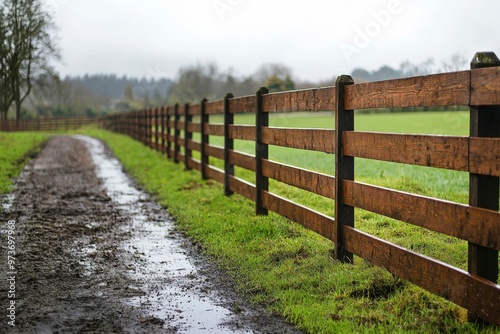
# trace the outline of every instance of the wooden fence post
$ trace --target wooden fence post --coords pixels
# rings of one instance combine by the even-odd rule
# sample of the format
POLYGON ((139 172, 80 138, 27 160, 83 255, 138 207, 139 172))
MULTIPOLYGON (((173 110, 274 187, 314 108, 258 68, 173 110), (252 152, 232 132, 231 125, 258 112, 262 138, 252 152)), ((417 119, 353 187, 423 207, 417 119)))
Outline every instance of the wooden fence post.
POLYGON ((230 163, 229 158, 229 151, 234 149, 234 139, 229 137, 229 127, 234 124, 234 114, 230 112, 229 105, 229 99, 233 98, 233 94, 229 93, 224 97, 224 190, 226 196, 230 196, 234 193, 230 189, 229 185, 229 181, 230 177, 235 175, 234 170, 234 165, 230 163))
POLYGON ((133 119, 133 123, 134 139, 137 140, 138 140, 139 122, 139 111, 135 110, 137 111, 134 111, 133 119))
POLYGON ((163 106, 161 106, 159 110, 160 114, 159 116, 160 118, 160 147, 159 151, 163 154, 165 154, 165 107, 163 106))
MULTIPOLYGON (((499 210, 499 178, 494 176, 489 176, 470 173, 469 178, 469 205, 497 211, 499 210)), ((481 246, 469 243, 468 248, 468 270, 470 274, 480 276, 497 284, 498 276, 498 264, 499 254, 497 250, 491 249, 481 246)), ((485 137, 496 138, 500 137, 500 106, 483 106, 479 107, 470 105, 470 137, 485 137)), ((471 69, 500 66, 500 61, 494 53, 490 52, 476 53, 471 63, 471 69)), ((469 313, 469 319, 473 321, 477 319, 475 315, 469 313)))
POLYGON ((180 130, 178 129, 178 125, 180 120, 179 109, 179 104, 176 104, 174 108, 174 153, 173 151, 174 158, 174 162, 179 164, 178 155, 180 151, 180 147, 178 141, 180 137, 180 130))
POLYGON ((336 232, 334 238, 335 257, 342 262, 353 263, 353 254, 345 249, 343 234, 343 226, 354 226, 354 208, 343 204, 343 180, 354 180, 354 157, 343 156, 343 143, 342 136, 344 131, 354 131, 354 114, 353 110, 345 110, 344 103, 345 93, 345 86, 354 84, 352 77, 347 75, 342 75, 337 78, 336 83, 336 91, 335 126, 336 135, 335 150, 335 187, 336 191, 335 198, 335 214, 336 232))
POLYGON ((206 172, 206 168, 209 163, 209 158, 206 152, 206 147, 209 143, 209 137, 206 133, 205 124, 209 124, 209 116, 206 112, 206 107, 207 99, 203 99, 200 103, 201 103, 201 153, 200 151, 201 157, 201 175, 204 180, 209 179, 206 172))
POLYGON ((153 113, 154 121, 154 146, 154 150, 159 151, 160 149, 160 138, 159 129, 160 131, 159 124, 159 109, 160 108, 156 107, 152 110, 154 110, 154 115, 153 113))
POLYGON ((167 106, 166 109, 166 131, 167 147, 166 145, 167 158, 172 158, 171 148, 172 148, 171 136, 172 130, 170 125, 171 121, 172 111, 172 106, 167 106))
POLYGON ((262 103, 263 95, 270 93, 266 87, 261 87, 256 94, 256 141, 255 145, 256 167, 256 215, 268 215, 268 210, 262 205, 262 192, 269 190, 269 179, 262 174, 262 159, 268 159, 269 152, 268 145, 262 142, 262 127, 269 127, 269 113, 263 112, 262 103))
POLYGON ((184 165, 185 163, 185 168, 186 170, 190 170, 189 163, 190 160, 192 155, 192 150, 188 148, 190 142, 192 138, 192 132, 189 131, 189 125, 192 121, 192 115, 189 114, 189 109, 190 105, 189 104, 185 104, 184 113, 184 137, 185 157, 184 165))

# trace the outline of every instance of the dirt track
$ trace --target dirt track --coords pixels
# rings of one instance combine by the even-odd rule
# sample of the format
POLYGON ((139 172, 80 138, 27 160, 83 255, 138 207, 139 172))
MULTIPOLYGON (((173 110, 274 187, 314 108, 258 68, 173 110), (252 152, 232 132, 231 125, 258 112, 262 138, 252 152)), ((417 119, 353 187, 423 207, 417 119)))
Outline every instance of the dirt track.
MULTIPOLYGON (((54 137, 47 144, 42 153, 26 167, 18 180, 13 200, 3 199, 7 210, 0 210, 0 274, 0 333, 277 333, 299 333, 292 326, 260 309, 253 309, 239 296, 226 276, 198 254, 197 247, 176 230, 168 214, 144 194, 134 189, 122 194, 123 204, 110 194, 109 185, 97 173, 89 147, 97 144, 70 137, 54 137), (9 269, 7 261, 7 232, 10 228, 15 231, 15 261, 9 269), (15 315, 15 327, 9 326, 9 312, 15 315), (15 312, 6 309, 15 300, 15 312), (14 287, 15 299, 10 297, 14 287), (6 279, 13 276, 15 282, 6 279)), ((104 155, 110 156, 109 150, 104 155)))

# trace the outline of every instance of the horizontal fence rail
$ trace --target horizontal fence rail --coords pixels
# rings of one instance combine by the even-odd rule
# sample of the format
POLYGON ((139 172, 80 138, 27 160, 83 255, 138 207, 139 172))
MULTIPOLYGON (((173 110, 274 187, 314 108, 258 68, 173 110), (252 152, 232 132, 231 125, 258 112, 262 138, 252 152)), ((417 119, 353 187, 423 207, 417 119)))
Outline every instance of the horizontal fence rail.
POLYGON ((223 182, 226 195, 237 193, 256 203, 256 214, 266 214, 270 210, 297 222, 334 242, 336 258, 351 263, 354 254, 385 268, 394 274, 467 309, 471 320, 479 318, 500 326, 500 287, 497 283, 500 243, 499 185, 500 167, 500 63, 494 54, 486 54, 490 60, 483 63, 484 55, 478 54, 473 60, 471 70, 379 82, 355 84, 350 76, 341 76, 332 87, 269 94, 266 89, 261 89, 254 96, 234 97, 230 94, 218 101, 202 101, 198 104, 177 105, 112 115, 103 119, 105 129, 126 134, 163 153, 176 162, 183 162, 186 168, 200 171, 203 178, 223 182), (470 178, 469 201, 466 205, 358 182, 354 178, 354 161, 359 158, 467 172, 470 178), (354 109, 449 106, 470 106, 470 137, 363 132, 354 130, 354 109), (465 240, 469 243, 467 272, 355 229, 354 208, 362 209, 430 230, 465 240), (268 145, 335 154, 335 175, 329 175, 273 161, 268 145), (268 124, 271 113, 325 111, 334 113, 335 130, 273 127, 268 124), (273 193, 268 189, 270 179, 334 200, 334 217, 326 215, 273 193), (252 112, 256 119, 253 125, 235 124, 235 114, 252 112), (240 179, 235 173, 235 166, 255 173, 255 183, 240 179), (252 154, 235 150, 235 140, 250 142, 256 147, 252 154), (223 137, 223 146, 213 145, 210 138, 223 137), (220 161, 223 168, 213 166, 213 158, 220 161))
POLYGON ((0 131, 12 132, 15 131, 65 131, 77 129, 89 125, 97 125, 101 122, 99 117, 66 117, 62 118, 40 118, 36 119, 6 120, 0 121, 0 131))

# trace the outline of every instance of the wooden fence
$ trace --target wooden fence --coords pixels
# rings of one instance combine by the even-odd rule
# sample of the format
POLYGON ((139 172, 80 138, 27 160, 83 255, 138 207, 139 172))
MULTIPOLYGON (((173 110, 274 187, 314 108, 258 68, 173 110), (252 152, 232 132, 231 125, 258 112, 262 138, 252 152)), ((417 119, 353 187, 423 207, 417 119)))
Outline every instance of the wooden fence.
POLYGON ((266 214, 270 210, 299 223, 333 241, 337 259, 346 262, 352 261, 354 254, 388 270, 392 273, 467 309, 471 319, 480 318, 500 326, 500 287, 497 283, 499 262, 500 237, 499 188, 500 163, 500 63, 495 55, 482 53, 475 56, 471 70, 379 82, 355 84, 349 75, 338 77, 335 87, 331 87, 269 94, 265 88, 251 96, 235 97, 229 94, 224 100, 206 101, 193 105, 176 105, 109 116, 102 122, 105 128, 129 135, 191 169, 199 170, 204 178, 224 183, 226 195, 237 193, 255 202, 257 214, 266 214), (363 158, 468 172, 470 177, 470 205, 461 204, 357 182, 354 177, 354 158, 363 158), (374 108, 400 108, 422 106, 470 106, 470 133, 469 137, 400 134, 354 131, 355 110, 374 108), (359 208, 464 240, 469 243, 468 272, 370 235, 355 228, 354 208, 359 208), (335 175, 328 175, 271 161, 269 157, 269 145, 323 152, 335 154, 335 175), (335 130, 269 127, 269 114, 296 111, 333 111, 335 115, 335 130), (335 200, 335 217, 331 217, 269 192, 269 179, 273 179, 335 200), (251 155, 234 150, 234 140, 255 141, 255 154, 251 155), (234 116, 239 113, 255 113, 255 125, 234 125, 234 116), (235 165, 255 172, 255 183, 250 183, 235 176, 235 165), (224 171, 209 164, 209 156, 224 160, 224 171), (224 148, 210 144, 210 136, 224 136, 224 148), (216 124, 208 122, 216 114, 224 115, 224 123, 216 124), (200 160, 193 158, 193 151, 199 151, 200 160), (201 140, 193 140, 193 133, 198 133, 201 140))
POLYGON ((16 131, 65 131, 77 129, 86 125, 99 124, 100 117, 66 117, 62 118, 44 118, 15 120, 5 120, 0 122, 0 131, 7 131, 11 132, 16 131))

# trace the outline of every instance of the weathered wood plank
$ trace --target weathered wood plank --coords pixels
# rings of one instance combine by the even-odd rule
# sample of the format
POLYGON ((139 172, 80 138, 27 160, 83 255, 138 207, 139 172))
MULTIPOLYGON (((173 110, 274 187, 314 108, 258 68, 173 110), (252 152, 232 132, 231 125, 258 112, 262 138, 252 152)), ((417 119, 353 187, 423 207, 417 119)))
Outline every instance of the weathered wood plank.
POLYGON ((228 129, 229 138, 233 139, 248 140, 255 141, 256 132, 255 127, 256 126, 248 125, 230 125, 229 124, 228 129))
POLYGON ((365 132, 350 132, 343 132, 344 148, 344 154, 350 156, 401 163, 424 166, 443 168, 461 171, 468 171, 468 137, 436 136, 365 132))
POLYGON ((231 98, 228 100, 229 104, 229 112, 234 114, 236 113, 255 112, 257 107, 257 103, 255 95, 251 95, 247 96, 231 98))
POLYGON ((201 123, 190 123, 192 122, 188 123, 188 127, 187 128, 188 132, 195 133, 200 133, 201 131, 201 123))
POLYGON ((166 114, 169 116, 173 116, 175 113, 175 106, 166 106, 166 114))
POLYGON ((216 158, 220 159, 224 159, 224 149, 223 147, 207 144, 205 147, 205 151, 207 156, 215 157, 216 158))
POLYGON ((470 144, 469 169, 471 173, 495 176, 500 177, 500 138, 487 138, 471 137, 469 140, 470 144))
POLYGON ((189 141, 188 139, 188 149, 190 150, 201 151, 201 142, 199 141, 194 140, 190 139, 189 141))
POLYGON ((189 109, 188 114, 192 116, 197 115, 201 115, 201 104, 192 104, 194 105, 189 105, 189 109))
POLYGON ((319 151, 332 154, 335 153, 335 130, 321 129, 306 129, 286 128, 264 127, 262 130, 262 141, 267 144, 307 150, 319 151))
POLYGON ((186 106, 184 104, 180 105, 179 103, 177 110, 177 114, 182 116, 185 115, 185 108, 186 106))
POLYGON ((496 67, 472 69, 471 72, 471 84, 472 88, 471 95, 471 105, 476 106, 496 105, 500 105, 500 67, 496 67))
POLYGON ((207 115, 216 114, 223 114, 224 112, 224 100, 219 100, 215 101, 212 101, 206 102, 206 107, 205 105, 206 110, 205 110, 207 115))
POLYGON ((255 171, 256 167, 255 156, 241 152, 233 151, 234 150, 229 150, 229 163, 233 164, 240 167, 253 171, 255 171))
POLYGON ((177 152, 175 155, 176 158, 178 162, 184 161, 185 156, 183 152, 177 152))
POLYGON ((500 286, 477 276, 473 276, 462 270, 450 266, 446 264, 408 250, 347 226, 343 226, 345 247, 351 252, 377 265, 385 268, 390 272, 456 304, 465 308, 489 322, 500 326, 500 286))
POLYGON ((177 121, 177 124, 175 129, 180 131, 184 131, 185 127, 185 122, 183 121, 177 121))
POLYGON ((189 159, 188 160, 188 167, 189 169, 193 169, 199 171, 201 171, 201 163, 200 161, 196 159, 191 158, 189 159))
POLYGON ((184 147, 185 142, 183 137, 177 137, 175 143, 180 147, 184 147))
POLYGON ((335 199, 335 178, 329 175, 311 171, 288 165, 267 160, 263 160, 263 165, 262 163, 263 170, 262 172, 264 176, 275 179, 276 180, 320 195, 331 199, 335 199))
POLYGON ((229 185, 229 189, 233 192, 239 194, 244 197, 254 202, 255 202, 256 196, 255 185, 252 184, 244 180, 239 178, 232 175, 229 175, 228 181, 229 185))
POLYGON ((212 179, 218 182, 223 184, 224 182, 224 171, 216 167, 209 165, 207 165, 206 168, 205 173, 209 179, 212 179))
POLYGON ((224 136, 224 125, 222 124, 214 124, 206 123, 208 124, 204 124, 205 130, 205 132, 207 135, 224 136))
POLYGON ((359 208, 409 223, 426 228, 430 230, 459 238, 485 247, 500 250, 500 213, 495 211, 436 199, 351 181, 344 181, 343 185, 344 191, 344 204, 359 208))
POLYGON ((346 88, 345 97, 345 108, 351 110, 357 109, 378 108, 396 108, 407 107, 430 106, 469 105, 470 85, 470 71, 456 72, 415 77, 402 79, 356 84, 346 88))
POLYGON ((307 228, 317 233, 330 240, 334 240, 335 220, 331 217, 330 217, 306 207, 298 204, 266 191, 262 191, 262 203, 264 207, 302 225, 307 228))
POLYGON ((335 87, 325 87, 313 89, 301 90, 286 92, 269 94, 263 98, 263 112, 284 112, 307 111, 333 111, 335 107, 335 101, 336 97, 335 92, 335 87))

